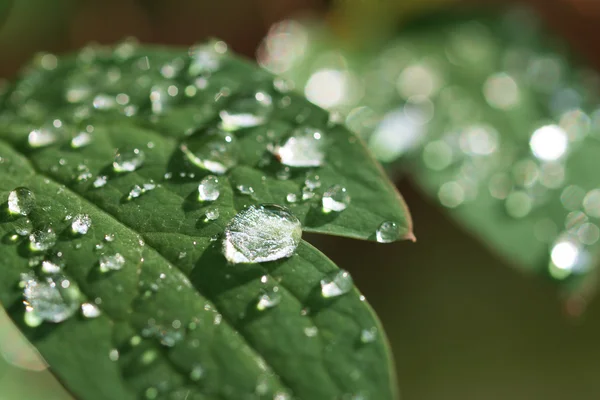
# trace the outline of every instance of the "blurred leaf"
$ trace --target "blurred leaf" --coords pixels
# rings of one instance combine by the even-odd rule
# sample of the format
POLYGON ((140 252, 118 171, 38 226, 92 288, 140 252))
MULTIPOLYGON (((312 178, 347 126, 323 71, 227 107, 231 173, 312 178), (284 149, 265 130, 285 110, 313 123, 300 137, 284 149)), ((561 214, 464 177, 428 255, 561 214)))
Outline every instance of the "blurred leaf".
POLYGON ((521 7, 499 13, 444 12, 414 21, 393 38, 365 50, 353 49, 350 44, 338 42, 326 27, 286 22, 272 29, 258 55, 263 67, 283 74, 312 101, 342 115, 347 125, 366 140, 377 157, 396 172, 399 163, 429 195, 437 200, 463 225, 500 254, 508 258, 524 271, 540 273, 589 292, 591 285, 581 286, 581 281, 595 275, 599 236, 600 198, 597 156, 600 151, 600 79, 598 73, 572 60, 563 43, 552 38, 534 14, 521 7), (286 53, 269 52, 268 48, 277 49, 288 48, 286 53))
MULTIPOLYGON (((291 257, 260 264, 228 264, 222 252, 224 227, 236 214, 254 204, 283 203, 294 193, 298 200, 286 204, 302 222, 304 230, 373 240, 381 222, 396 222, 395 239, 412 237, 409 214, 397 192, 360 142, 343 127, 329 121, 329 114, 298 96, 273 90, 273 78, 245 61, 225 53, 224 43, 218 42, 191 48, 192 59, 183 51, 139 47, 128 41, 113 49, 88 47, 72 57, 60 58, 42 53, 8 94, 0 121, 0 198, 7 199, 11 190, 24 185, 35 195, 35 208, 25 217, 18 218, 4 210, 0 225, 0 254, 7 265, 0 270, 0 301, 67 388, 79 399, 169 398, 173 399, 298 397, 308 399, 365 396, 382 400, 397 397, 388 347, 378 320, 357 290, 350 286, 331 298, 324 298, 321 280, 342 272, 320 252, 304 241, 291 257), (311 147, 319 136, 326 144, 324 165, 312 168, 284 168, 311 147), (337 184, 346 188, 352 200, 344 211, 323 213, 322 194, 337 184), (199 202, 199 182, 210 173, 198 164, 217 173, 231 168, 218 178, 219 197, 211 202, 199 202), (288 139, 307 127, 309 148, 294 152, 288 139), (58 237, 41 237, 50 229, 58 237)), ((248 236, 265 235, 269 245, 278 241, 266 224, 248 236)), ((352 283, 346 274, 337 285, 352 283)))

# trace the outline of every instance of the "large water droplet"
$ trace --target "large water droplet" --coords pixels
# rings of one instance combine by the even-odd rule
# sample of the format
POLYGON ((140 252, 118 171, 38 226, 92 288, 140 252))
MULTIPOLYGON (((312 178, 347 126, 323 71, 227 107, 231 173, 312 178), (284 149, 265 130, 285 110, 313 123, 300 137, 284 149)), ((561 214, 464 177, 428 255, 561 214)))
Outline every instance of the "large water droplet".
POLYGON ((120 253, 116 253, 111 255, 106 254, 101 256, 99 261, 100 271, 105 272, 113 271, 122 269, 125 263, 125 259, 120 253))
POLYGON ((181 150, 192 163, 215 174, 223 174, 229 169, 237 164, 237 142, 234 136, 223 131, 218 130, 203 135, 199 135, 190 139, 185 143, 181 145, 181 150))
POLYGON ((115 156, 113 164, 113 167, 116 172, 130 172, 134 171, 143 165, 145 158, 145 153, 141 150, 136 148, 131 150, 119 150, 115 156))
POLYGON ((274 151, 275 156, 283 164, 292 167, 316 167, 321 166, 325 158, 323 133, 313 128, 299 128, 288 138, 282 146, 277 146, 274 151))
POLYGON ((265 290, 259 297, 256 308, 260 311, 277 306, 281 301, 282 297, 278 287, 274 287, 265 290))
POLYGON ((28 215, 33 209, 35 205, 35 196, 32 191, 24 187, 18 187, 10 192, 8 199, 8 208, 9 212, 13 214, 28 215))
POLYGON ((31 148, 36 148, 48 146, 52 144, 58 140, 58 135, 50 128, 42 128, 36 129, 31 131, 28 136, 28 142, 31 148))
POLYGON ((219 185, 219 181, 217 177, 213 175, 210 175, 203 178, 198 187, 199 197, 199 201, 213 201, 217 200, 220 195, 219 185))
POLYGON ((31 275, 26 281, 23 293, 29 311, 34 313, 39 318, 45 321, 56 323, 62 322, 70 317, 76 312, 80 305, 81 294, 77 286, 62 275, 56 275, 39 280, 31 275))
POLYGON ((255 263, 271 261, 292 256, 300 241, 302 232, 300 221, 285 208, 275 205, 253 205, 243 210, 236 215, 227 226, 225 230, 225 237, 223 243, 223 252, 228 261, 232 263, 255 263))
POLYGON ((92 221, 89 215, 80 214, 75 217, 71 225, 72 231, 74 234, 85 235, 88 231, 91 226, 92 221))
POLYGON ((219 208, 210 208, 205 211, 205 220, 208 221, 213 221, 219 218, 220 213, 218 209, 219 208))
POLYGON ((390 221, 384 221, 378 228, 376 232, 376 238, 378 242, 383 243, 388 243, 393 242, 398 239, 400 233, 400 229, 397 223, 390 221))
POLYGON ((345 294, 351 291, 353 287, 353 281, 351 276, 348 272, 344 270, 340 270, 321 280, 320 282, 321 286, 321 290, 323 297, 328 298, 337 297, 345 294))
POLYGON ((340 185, 334 185, 329 187, 323 195, 322 202, 323 210, 326 214, 333 211, 340 212, 346 209, 350 203, 351 199, 347 192, 346 188, 340 185))
POLYGON ((254 127, 265 123, 273 108, 271 96, 264 92, 258 92, 251 96, 241 98, 235 101, 226 109, 221 111, 219 115, 222 121, 222 127, 227 130, 232 131, 244 128, 254 127))
POLYGON ((56 243, 56 235, 54 231, 50 228, 45 228, 47 229, 38 230, 32 233, 29 237, 30 242, 29 246, 32 251, 39 251, 39 252, 48 250, 53 247, 56 243))

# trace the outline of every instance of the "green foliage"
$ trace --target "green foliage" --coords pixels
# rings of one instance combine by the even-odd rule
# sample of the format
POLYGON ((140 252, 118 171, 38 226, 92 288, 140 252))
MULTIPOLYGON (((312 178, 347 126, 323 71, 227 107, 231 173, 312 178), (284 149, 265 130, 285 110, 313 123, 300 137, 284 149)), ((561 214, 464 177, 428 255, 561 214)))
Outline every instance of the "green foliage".
POLYGON ((256 67, 227 53, 223 43, 215 42, 184 51, 140 47, 128 41, 115 48, 89 47, 68 58, 41 54, 6 95, 0 122, 0 198, 4 202, 0 224, 0 302, 69 390, 79 399, 134 399, 141 398, 192 399, 290 398, 307 399, 355 398, 394 399, 397 391, 386 339, 373 312, 356 289, 342 286, 352 282, 329 259, 303 240, 291 257, 260 264, 228 264, 223 254, 223 231, 232 218, 251 204, 284 203, 302 223, 303 230, 374 240, 382 222, 395 222, 392 240, 412 237, 410 218, 400 196, 358 139, 341 126, 330 121, 327 113, 293 93, 281 93, 282 84, 256 67), (293 163, 281 149, 299 128, 306 129, 323 137, 324 164, 310 168, 285 167, 282 162, 293 163), (335 185, 345 188, 351 200, 344 211, 323 213, 322 196, 335 185), (199 202, 199 182, 210 173, 218 174, 218 199, 199 202), (336 273, 341 291, 327 299, 321 286, 336 273), (9 199, 9 193, 19 186, 28 188, 19 195, 9 199))
POLYGON ((283 73, 314 102, 342 115, 350 129, 364 138, 380 161, 387 163, 389 171, 405 173, 472 233, 524 271, 538 273, 580 288, 582 280, 594 275, 599 236, 600 181, 595 173, 600 142, 599 96, 600 78, 596 72, 571 60, 562 43, 553 40, 534 13, 521 8, 512 8, 502 13, 439 13, 417 21, 379 45, 370 44, 368 48, 353 48, 342 42, 324 27, 284 23, 267 38, 261 55, 261 62, 266 68, 283 73), (283 30, 291 32, 288 45, 302 47, 290 51, 283 57, 269 53, 267 45, 283 30), (331 93, 344 93, 337 100, 331 93))

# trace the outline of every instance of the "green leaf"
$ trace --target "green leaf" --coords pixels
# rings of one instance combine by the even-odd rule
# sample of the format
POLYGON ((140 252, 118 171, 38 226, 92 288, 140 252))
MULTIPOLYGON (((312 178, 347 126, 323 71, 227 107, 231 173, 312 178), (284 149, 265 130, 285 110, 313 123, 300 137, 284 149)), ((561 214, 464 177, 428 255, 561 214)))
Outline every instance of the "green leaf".
MULTIPOLYGON (((321 186, 313 191, 314 197, 286 205, 301 220, 304 230, 372 240, 382 221, 396 222, 399 237, 412 238, 410 218, 400 197, 359 140, 342 127, 329 122, 328 114, 295 95, 273 90, 273 77, 224 51, 220 41, 196 49, 205 57, 202 65, 193 65, 184 51, 140 47, 127 41, 113 49, 90 47, 71 57, 37 59, 7 95, 0 121, 0 199, 6 200, 15 187, 26 186, 35 196, 35 208, 26 218, 9 214, 6 202, 0 219, 0 257, 0 300, 10 315, 45 358, 61 382, 79 399, 134 399, 141 398, 196 399, 286 398, 325 399, 359 396, 380 399, 395 399, 397 390, 387 342, 375 315, 357 290, 327 300, 321 293, 321 280, 341 271, 314 247, 302 241, 292 257, 261 264, 228 264, 221 250, 224 227, 240 211, 252 204, 283 203, 290 192, 301 198, 306 178, 318 174, 321 186), (265 116, 263 123, 228 134, 238 163, 219 178, 220 196, 213 202, 198 201, 198 183, 210 173, 196 166, 184 151, 213 138, 212 132, 221 123, 222 110, 231 112, 242 107, 250 108, 251 116, 265 116), (317 168, 284 168, 267 149, 285 140, 295 128, 319 129, 327 143, 325 163, 317 168), (36 304, 30 302, 34 312, 24 313, 23 295, 43 287, 48 269, 43 260, 61 266, 61 276, 50 275, 63 298, 54 299, 51 315, 65 321, 35 326, 36 304), (352 200, 343 212, 322 213, 321 196, 332 185, 344 185, 352 200), (56 244, 46 251, 33 253, 27 233, 22 232, 28 219, 34 231, 51 227, 57 235, 56 244), (137 149, 138 165, 133 171, 116 173, 112 162, 122 163, 131 149, 137 149), (256 307, 260 295, 277 289, 278 305, 262 311, 256 307), (87 234, 73 234, 72 224, 76 215, 88 215, 92 223, 87 234), (271 95, 272 107, 261 108, 256 99, 271 95), (209 222, 205 212, 217 208, 220 217, 209 222), (253 188, 248 196, 236 188, 240 185, 253 188), (73 309, 86 301, 83 315, 73 309), (116 270, 102 273, 100 263, 116 270), (40 146, 49 137, 52 144, 40 146)), ((49 305, 51 288, 45 288, 43 306, 49 305)))

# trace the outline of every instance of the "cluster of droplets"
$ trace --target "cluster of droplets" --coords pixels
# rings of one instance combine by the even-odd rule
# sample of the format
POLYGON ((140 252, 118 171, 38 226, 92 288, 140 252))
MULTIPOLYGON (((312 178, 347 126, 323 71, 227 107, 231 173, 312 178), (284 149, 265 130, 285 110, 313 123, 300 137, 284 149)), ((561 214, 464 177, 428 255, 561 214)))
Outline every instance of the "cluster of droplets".
MULTIPOLYGON (((474 204, 489 204, 486 213, 491 216, 503 212, 508 219, 514 219, 514 230, 528 230, 532 248, 548 246, 549 272, 558 279, 587 271, 593 266, 591 254, 600 242, 600 226, 592 206, 599 186, 584 172, 593 168, 594 152, 600 138, 600 77, 590 69, 578 68, 569 72, 565 56, 537 48, 542 33, 536 18, 528 9, 514 8, 495 21, 464 20, 440 26, 433 34, 440 37, 433 39, 431 29, 424 35, 414 31, 384 45, 377 56, 361 64, 360 57, 335 49, 322 50, 324 30, 312 30, 297 21, 283 21, 273 27, 258 51, 258 62, 266 69, 284 76, 312 102, 340 114, 348 127, 366 140, 377 157, 386 163, 403 158, 413 161, 418 180, 448 209, 467 208, 474 204), (453 76, 473 76, 470 83, 454 81, 453 76), (522 26, 529 27, 523 35, 515 36, 522 26)), ((343 207, 343 190, 331 187, 323 198, 324 211, 343 207)), ((376 231, 376 240, 386 242, 398 236, 396 223, 386 220, 376 231)), ((294 195, 287 199, 291 204, 298 198, 294 195)))

